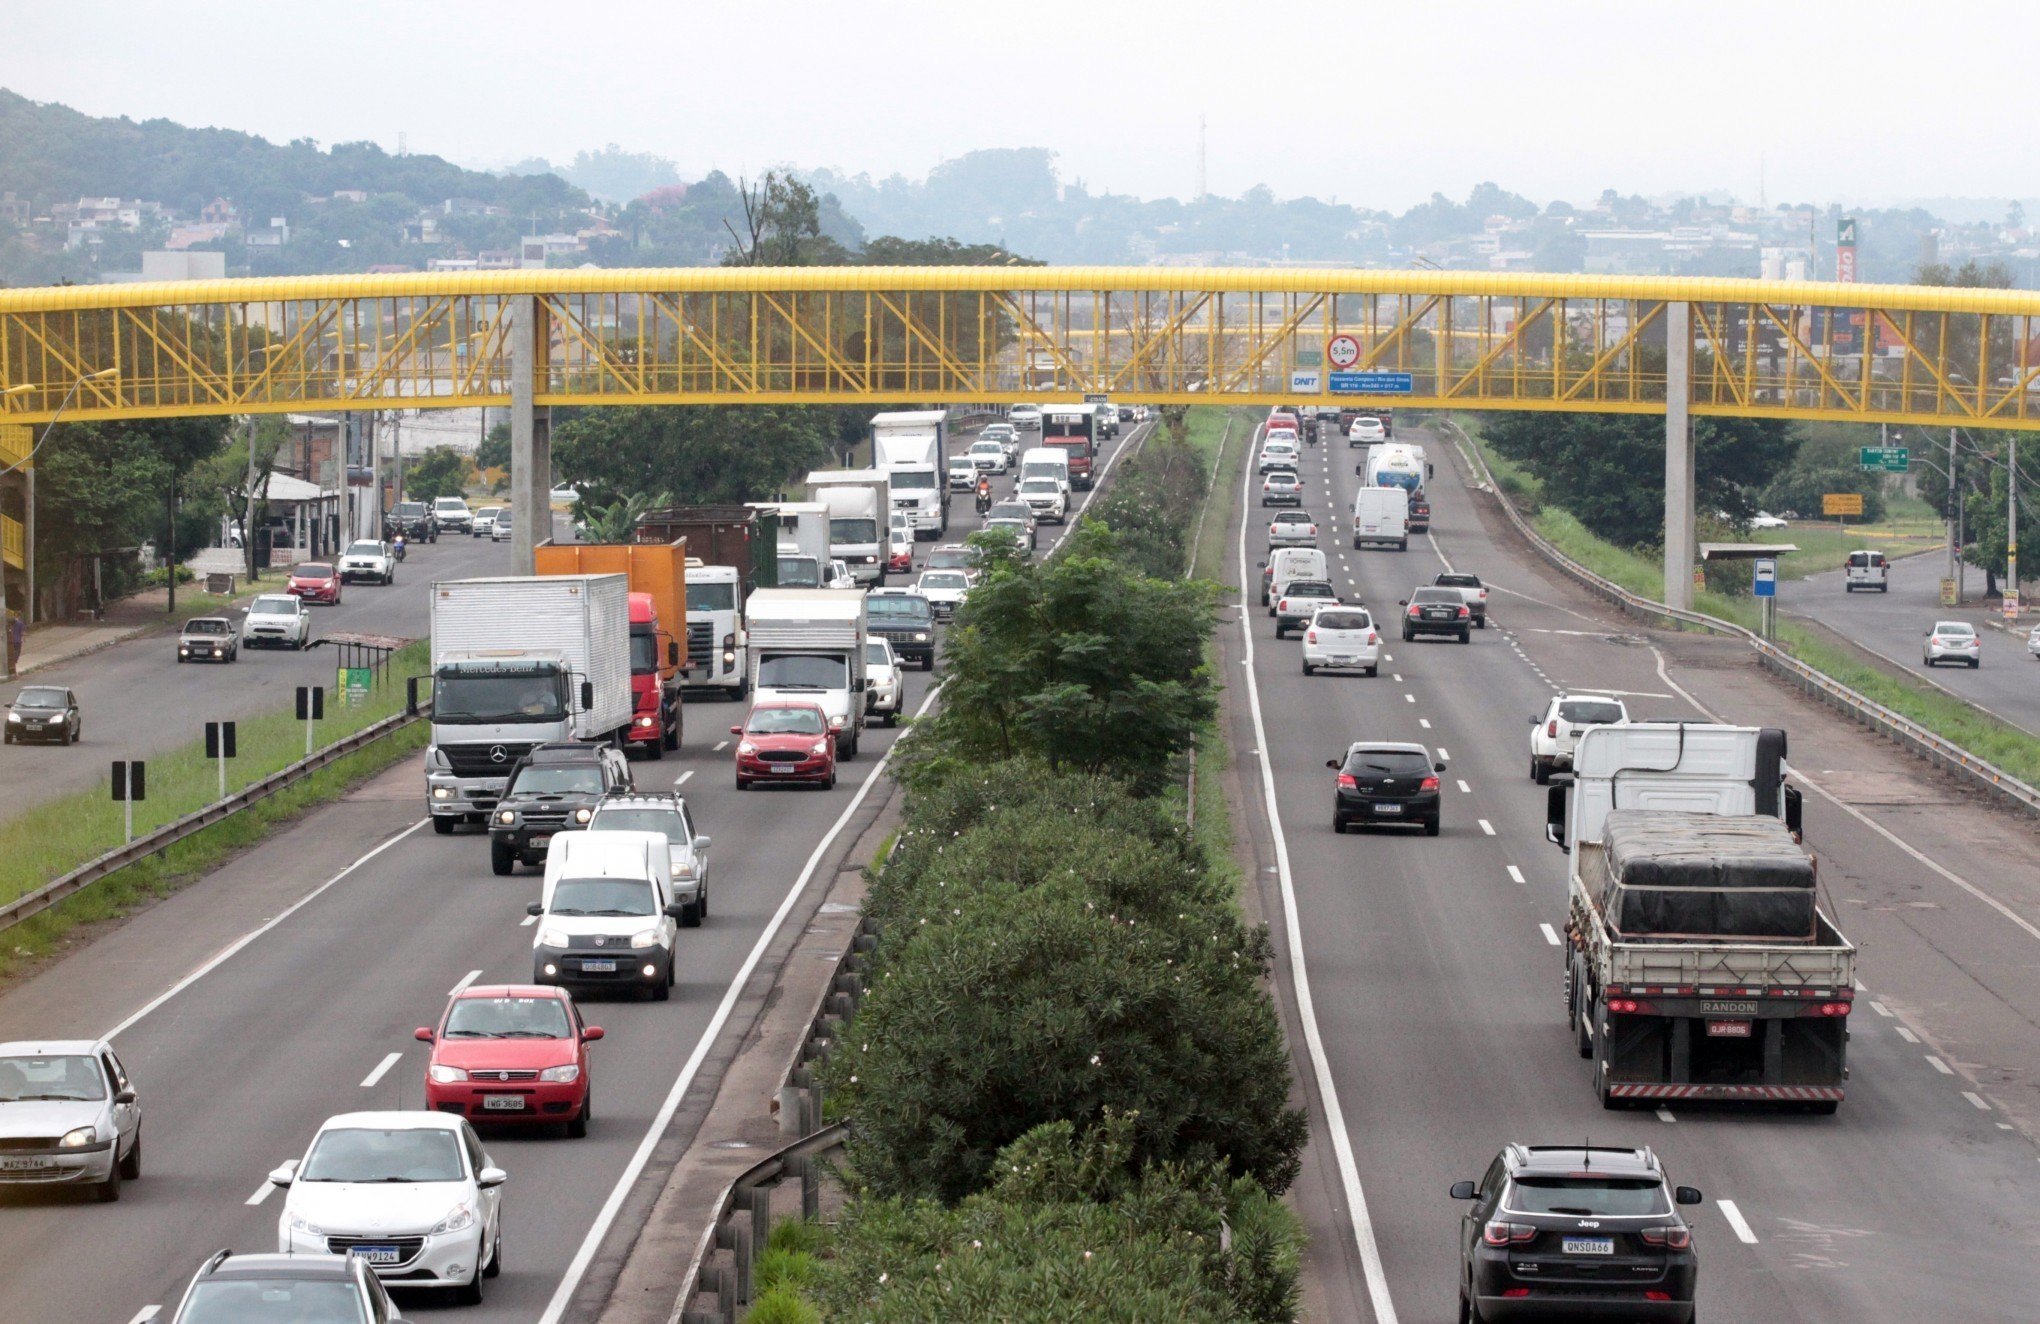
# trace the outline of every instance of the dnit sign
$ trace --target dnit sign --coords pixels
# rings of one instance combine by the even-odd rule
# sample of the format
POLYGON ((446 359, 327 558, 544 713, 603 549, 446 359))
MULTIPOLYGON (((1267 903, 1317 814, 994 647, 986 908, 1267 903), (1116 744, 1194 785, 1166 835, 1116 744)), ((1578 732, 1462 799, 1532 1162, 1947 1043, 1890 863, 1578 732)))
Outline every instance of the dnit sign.
POLYGON ((1356 337, 1346 334, 1340 334, 1332 337, 1328 340, 1326 348, 1326 359, 1329 366, 1335 370, 1350 369, 1361 357, 1361 345, 1356 337))

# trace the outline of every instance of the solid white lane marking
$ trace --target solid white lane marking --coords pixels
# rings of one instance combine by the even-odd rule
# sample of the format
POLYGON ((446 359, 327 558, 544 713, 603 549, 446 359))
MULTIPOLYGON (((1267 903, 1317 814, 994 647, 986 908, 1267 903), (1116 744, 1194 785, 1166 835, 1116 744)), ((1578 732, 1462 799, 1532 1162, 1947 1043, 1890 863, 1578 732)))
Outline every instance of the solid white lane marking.
POLYGON ((1514 882, 1521 884, 1525 883, 1525 878, 1519 867, 1512 865, 1507 865, 1507 871, 1514 882))
MULTIPOLYGON (((1317 1017, 1300 928, 1300 913, 1270 758, 1260 760, 1260 782, 1276 860, 1288 960, 1297 1011, 1330 1139, 1376 1324, 1399 1324, 1358 1170, 1351 1137, 1331 1071, 1317 1017)), ((1239 621, 1248 677, 1246 695, 1258 747, 1269 746, 1254 662, 1256 644, 1244 609, 1239 621)), ((1243 609, 1248 582, 1246 521, 1242 520, 1237 559, 1243 609)), ((1243 478, 1242 504, 1251 499, 1252 475, 1243 478)))
POLYGON ((1656 1114, 1659 1120, 1668 1123, 1673 1123, 1677 1120, 1667 1107, 1662 1107, 1656 1108, 1656 1114))
POLYGON ((1889 1018, 1894 1014, 1883 1004, 1876 1000, 1870 1000, 1869 1004, 1876 1013, 1882 1017, 1889 1018))
POLYGON ((271 930, 368 862, 428 824, 429 818, 421 819, 359 857, 323 883, 277 914, 231 943, 104 1034, 104 1038, 115 1040, 140 1021, 223 964, 257 938, 271 930))
POLYGON ((1746 1244, 1757 1244, 1758 1238, 1734 1202, 1726 1199, 1717 1199, 1717 1206, 1739 1239, 1746 1244))
POLYGON ((1894 1031, 1903 1039, 1907 1042, 1917 1044, 1919 1041, 1916 1035, 1910 1030, 1903 1026, 1897 1026, 1894 1031))
POLYGON ((370 1088, 377 1084, 402 1058, 401 1052, 390 1052, 361 1082, 361 1088, 370 1088))
POLYGON ((1478 822, 1484 834, 1491 836, 1497 835, 1495 830, 1489 821, 1481 818, 1478 822))
POLYGON ((1547 922, 1540 922, 1539 927, 1543 935, 1549 944, 1555 946, 1561 945, 1561 939, 1551 924, 1547 922))
POLYGON ((1939 1073, 1946 1075, 1954 1075, 1952 1069, 1941 1059, 1937 1055, 1927 1054, 1924 1059, 1939 1073))
POLYGON ((677 786, 683 784, 694 775, 694 770, 690 769, 681 773, 675 780, 674 784, 677 786))
POLYGON ((1963 1097, 1972 1103, 1978 1109, 1984 1111, 1990 1111, 1991 1105, 1976 1093, 1972 1091, 1963 1091, 1963 1097))
POLYGON ((1470 793, 1470 786, 1464 779, 1458 779, 1457 784, 1462 793, 1470 793))
POLYGON ((448 992, 448 997, 456 997, 476 981, 484 971, 477 969, 470 971, 457 982, 448 992))
MULTIPOLYGON (((619 1176, 549 1300, 537 1324, 558 1324, 618 1215, 627 1195, 636 1183, 734 1009, 752 975, 834 843, 860 809, 872 788, 880 783, 893 749, 889 747, 858 786, 844 809, 814 849, 728 986, 714 1013, 627 1164, 619 1176)), ((914 717, 924 716, 942 689, 939 683, 930 689, 914 717)))
POLYGON ((712 752, 720 752, 728 747, 729 741, 724 739, 713 746, 712 752))
POLYGON ((261 1205, 278 1188, 265 1178, 261 1185, 243 1203, 247 1206, 253 1207, 261 1205))

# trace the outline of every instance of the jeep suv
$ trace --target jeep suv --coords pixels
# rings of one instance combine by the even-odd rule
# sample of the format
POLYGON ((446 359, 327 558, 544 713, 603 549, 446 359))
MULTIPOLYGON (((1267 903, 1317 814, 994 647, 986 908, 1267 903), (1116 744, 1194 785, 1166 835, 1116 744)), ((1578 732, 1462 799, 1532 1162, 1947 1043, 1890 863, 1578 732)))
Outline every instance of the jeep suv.
POLYGON ((866 603, 869 635, 888 641, 903 665, 912 662, 925 671, 933 669, 935 651, 935 615, 929 600, 920 594, 902 589, 877 589, 867 594, 866 603))
POLYGON ((578 742, 555 742, 537 745, 513 767, 501 798, 488 815, 492 869, 496 875, 510 875, 517 863, 541 864, 554 834, 585 828, 603 796, 633 789, 632 776, 624 754, 613 745, 578 742))
POLYGON ((1697 1267, 1692 1232, 1676 1207, 1702 1203, 1702 1192, 1690 1187, 1669 1187, 1660 1160, 1651 1150, 1510 1145, 1504 1148, 1478 1183, 1464 1180, 1451 1187, 1452 1198, 1471 1201, 1459 1228, 1459 1316, 1460 1320, 1619 1319, 1692 1324, 1697 1267))

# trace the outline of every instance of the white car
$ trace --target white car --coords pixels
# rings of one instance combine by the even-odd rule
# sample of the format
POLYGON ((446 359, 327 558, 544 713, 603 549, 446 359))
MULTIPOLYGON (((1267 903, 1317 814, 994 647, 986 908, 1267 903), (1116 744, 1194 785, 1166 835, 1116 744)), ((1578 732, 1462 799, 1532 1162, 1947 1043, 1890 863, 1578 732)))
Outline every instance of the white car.
POLYGON ((420 1111, 351 1112, 330 1118, 319 1128, 302 1160, 292 1160, 270 1173, 270 1182, 287 1190, 277 1225, 281 1254, 352 1254, 365 1260, 378 1276, 408 1288, 451 1288, 464 1303, 480 1304, 484 1279, 498 1273, 501 1251, 501 1191, 508 1174, 494 1165, 467 1120, 444 1113, 420 1111))
POLYGON ((504 508, 499 506, 485 506, 475 511, 472 520, 471 535, 475 537, 487 536, 493 534, 494 524, 504 508))
POLYGON ((512 541, 514 514, 508 507, 499 510, 491 526, 491 542, 512 541))
POLYGON ((1017 496, 1031 508, 1038 521, 1051 521, 1059 525, 1067 523, 1067 496, 1063 485, 1054 478, 1038 477, 1025 479, 1019 484, 1017 496))
POLYGON ((867 712, 889 727, 897 725, 903 697, 901 669, 888 641, 871 637, 866 644, 867 712))
POLYGON ((924 572, 916 583, 915 590, 928 600, 938 620, 950 619, 966 599, 970 590, 970 580, 965 570, 932 570, 924 572))
POLYGON ((1964 662, 1973 669, 1980 668, 1980 638, 1974 626, 1966 622, 1956 621, 1941 621, 1928 633, 1923 651, 1923 665, 1931 667, 1945 661, 1964 662))
POLYGON ((1038 406, 1021 404, 1013 406, 1008 415, 1008 423, 1019 432, 1040 432, 1042 428, 1042 412, 1038 406))
POLYGON ((1387 430, 1378 418, 1363 416, 1354 419, 1348 427, 1347 435, 1350 446, 1377 444, 1387 442, 1387 430))
POLYGON ((1259 455, 1258 472, 1264 474, 1277 467, 1295 470, 1298 466, 1299 451, 1295 444, 1279 435, 1264 444, 1259 455))
POLYGON ((1789 527, 1789 523, 1786 519, 1772 515, 1767 512, 1759 511, 1750 523, 1750 528, 1754 530, 1775 530, 1789 527))
POLYGON ((1554 771, 1571 767, 1577 740, 1584 731, 1595 726, 1625 726, 1631 720, 1620 698, 1583 692, 1554 696, 1543 714, 1532 718, 1530 739, 1531 779, 1538 784, 1546 784, 1554 771))
POLYGON ((1377 675, 1381 654, 1379 633, 1368 611, 1362 607, 1343 605, 1323 605, 1318 608, 1305 626, 1302 648, 1302 672, 1307 676, 1321 669, 1357 669, 1370 677, 1377 675))
POLYGON ((2028 635, 2027 644, 2029 654, 2040 660, 2040 625, 2036 625, 2028 635))
POLYGON ((684 908, 679 920, 684 927, 697 927, 709 912, 709 836, 696 833, 688 806, 679 794, 631 790, 605 795, 597 804, 585 830, 589 832, 608 831, 641 831, 661 833, 668 841, 673 897, 684 908))
POLYGON ((1858 550, 1850 553, 1844 562, 1845 580, 1845 592, 1851 593, 1860 588, 1888 592, 1889 565, 1884 553, 1873 550, 1858 550))
POLYGON ((1299 509, 1277 512, 1271 520, 1267 532, 1267 546, 1271 551, 1279 547, 1313 547, 1317 543, 1318 529, 1314 520, 1305 512, 1299 509))
POLYGON ((570 485, 560 485, 550 490, 549 501, 554 509, 570 509, 577 504, 579 497, 577 489, 570 485))
POLYGON ((1017 433, 1012 425, 1003 423, 995 423, 985 426, 979 434, 979 441, 997 441, 1006 452, 1009 464, 1017 462, 1020 448, 1017 433))
POLYGON ((982 575, 981 557, 975 549, 963 544, 946 544, 931 551, 924 566, 924 570, 955 570, 964 572, 968 586, 975 587, 982 575))
POLYGON ((1017 536, 1024 547, 1032 550, 1036 544, 1038 524, 1032 507, 1024 501, 1010 499, 994 504, 986 516, 985 528, 990 528, 998 524, 1016 522, 1024 526, 1017 536))
POLYGON ((141 1176, 141 1104, 124 1068, 106 1040, 43 1040, 0 1043, 0 1185, 90 1187, 99 1201, 119 1200, 122 1182, 141 1176))
POLYGON ((1010 466, 1010 459, 1004 444, 995 440, 979 440, 970 446, 968 453, 975 469, 982 473, 1005 474, 1010 466))
POLYGON ((310 643, 311 619, 309 610, 300 598, 286 594, 260 595, 245 610, 246 615, 242 632, 242 645, 247 648, 277 646, 301 650, 310 643))
POLYGON ((471 532, 474 517, 464 498, 456 496, 438 497, 433 501, 433 513, 442 531, 471 532))
POLYGON ((372 540, 359 540, 350 544, 338 561, 337 572, 343 585, 359 581, 374 582, 388 586, 394 584, 395 556, 388 543, 372 540))
POLYGON ((969 491, 975 487, 978 479, 976 466, 968 454, 959 454, 950 457, 948 462, 947 481, 951 491, 969 491))

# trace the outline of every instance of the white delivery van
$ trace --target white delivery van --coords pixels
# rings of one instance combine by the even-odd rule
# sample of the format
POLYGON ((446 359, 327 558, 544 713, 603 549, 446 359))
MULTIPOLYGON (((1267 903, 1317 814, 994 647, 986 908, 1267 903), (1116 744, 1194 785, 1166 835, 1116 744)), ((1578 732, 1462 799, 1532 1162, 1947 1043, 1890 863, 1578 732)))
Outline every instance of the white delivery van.
POLYGON ((1364 487, 1359 490, 1353 509, 1353 547, 1357 550, 1370 543, 1392 545, 1399 551, 1407 549, 1410 491, 1401 487, 1364 487))
POLYGON ((1282 588, 1292 581, 1302 579, 1325 580, 1329 578, 1328 562, 1324 552, 1316 548, 1283 547, 1274 550, 1265 564, 1262 591, 1262 601, 1274 615, 1273 603, 1281 594, 1282 588))
POLYGON ((1051 477, 1060 482, 1066 495, 1071 491, 1068 455, 1066 451, 1058 448, 1039 447, 1025 450, 1020 458, 1020 471, 1016 483, 1035 477, 1051 477))
POLYGON ((1882 552, 1871 550, 1859 550, 1850 553, 1845 563, 1845 592, 1852 592, 1860 588, 1888 593, 1888 561, 1882 552))
POLYGON ((674 896, 669 841, 659 832, 616 831, 561 833, 547 854, 541 901, 526 908, 536 919, 533 943, 533 982, 538 984, 649 990, 653 1000, 666 1001, 674 981, 674 954, 683 907, 674 896))

